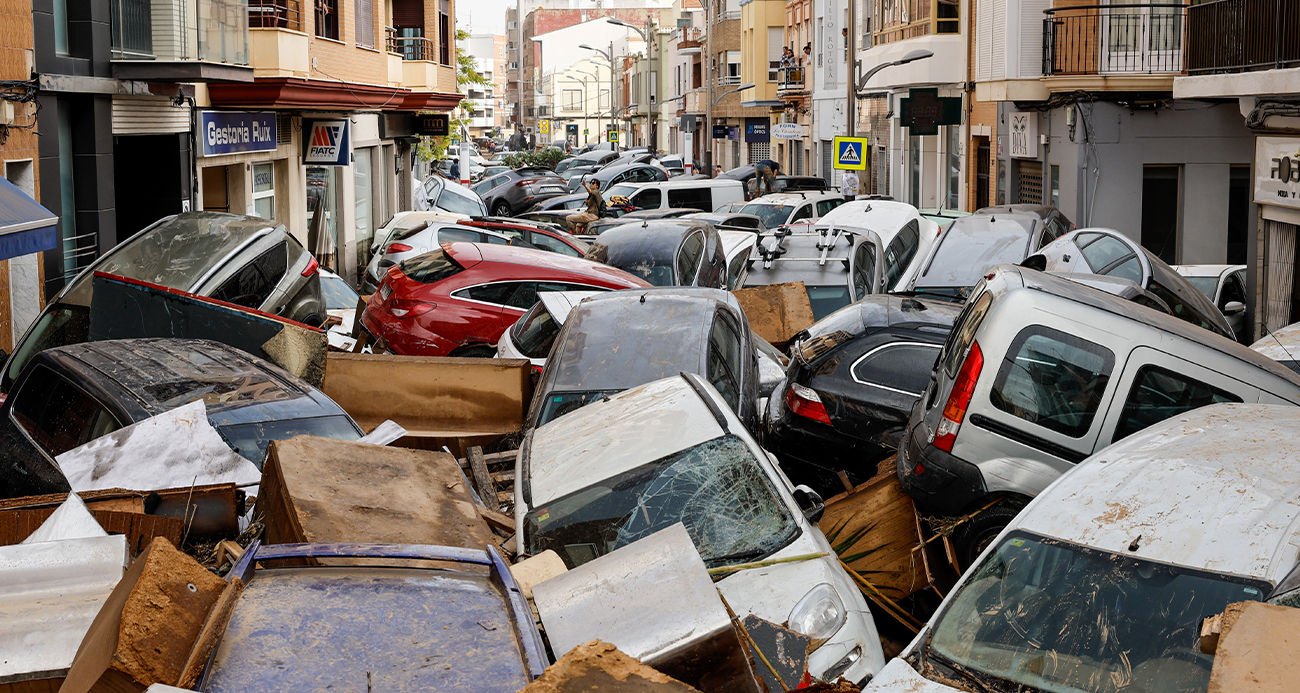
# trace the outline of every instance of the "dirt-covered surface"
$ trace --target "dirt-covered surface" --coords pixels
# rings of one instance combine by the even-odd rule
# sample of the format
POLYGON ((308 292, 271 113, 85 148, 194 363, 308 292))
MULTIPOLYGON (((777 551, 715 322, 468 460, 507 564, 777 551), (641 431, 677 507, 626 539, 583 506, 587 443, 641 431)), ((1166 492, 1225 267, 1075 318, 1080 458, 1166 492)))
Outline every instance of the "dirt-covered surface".
POLYGON ((618 650, 614 644, 597 640, 593 640, 575 648, 547 669, 542 675, 519 693, 572 693, 595 690, 629 693, 698 693, 697 689, 665 675, 618 650))

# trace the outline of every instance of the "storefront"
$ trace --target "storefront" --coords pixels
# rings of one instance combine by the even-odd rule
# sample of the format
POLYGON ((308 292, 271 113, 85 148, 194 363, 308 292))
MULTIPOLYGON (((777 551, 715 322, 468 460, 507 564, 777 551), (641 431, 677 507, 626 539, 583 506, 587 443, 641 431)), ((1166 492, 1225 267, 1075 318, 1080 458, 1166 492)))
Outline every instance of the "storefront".
POLYGON ((1256 311, 1257 336, 1300 321, 1300 302, 1296 299, 1300 290, 1300 278, 1296 275, 1300 264, 1300 245, 1296 242, 1300 230, 1300 136, 1256 136, 1253 169, 1253 200, 1257 206, 1260 229, 1257 274, 1259 278, 1256 305, 1263 308, 1256 311))

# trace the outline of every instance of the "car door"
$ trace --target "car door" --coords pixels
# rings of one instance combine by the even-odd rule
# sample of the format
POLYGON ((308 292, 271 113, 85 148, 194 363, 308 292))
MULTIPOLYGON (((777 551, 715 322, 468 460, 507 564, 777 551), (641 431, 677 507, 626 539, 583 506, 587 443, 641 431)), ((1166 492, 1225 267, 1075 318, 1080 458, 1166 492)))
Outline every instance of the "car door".
POLYGON ((703 258, 704 242, 703 234, 698 231, 693 231, 688 234, 679 247, 676 260, 676 284, 680 286, 696 286, 701 274, 701 262, 703 258))
POLYGON ((809 203, 802 205, 794 212, 786 223, 792 224, 800 221, 801 220, 811 220, 813 217, 813 205, 809 203))
POLYGON ((920 341, 896 334, 886 334, 857 341, 845 347, 845 368, 837 368, 835 373, 814 383, 813 388, 834 399, 845 398, 844 406, 837 407, 836 428, 857 438, 873 441, 884 447, 894 447, 911 410, 927 387, 941 344, 920 341))
MULTIPOLYGON (((288 270, 288 242, 280 242, 259 254, 238 269, 218 285, 209 295, 214 299, 252 309, 269 308, 276 303, 276 289, 288 270)), ((281 312, 285 306, 280 305, 281 312)))
POLYGON ((724 311, 719 310, 716 315, 709 335, 706 374, 708 380, 728 404, 735 413, 740 414, 741 382, 740 377, 741 343, 738 329, 724 311))

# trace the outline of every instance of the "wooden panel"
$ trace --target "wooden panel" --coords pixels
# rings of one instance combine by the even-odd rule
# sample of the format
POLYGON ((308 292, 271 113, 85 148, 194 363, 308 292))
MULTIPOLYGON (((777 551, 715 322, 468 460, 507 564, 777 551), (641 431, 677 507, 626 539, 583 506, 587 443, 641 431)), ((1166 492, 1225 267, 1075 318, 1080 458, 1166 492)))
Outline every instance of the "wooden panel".
MULTIPOLYGON (((126 535, 132 556, 138 555, 157 536, 165 537, 174 544, 180 543, 184 523, 181 519, 148 515, 142 513, 99 510, 91 507, 91 513, 103 529, 110 534, 126 535)), ((56 507, 0 510, 0 545, 14 545, 20 543, 36 530, 55 511, 56 507)))
POLYGON ((878 474, 848 493, 838 495, 826 501, 826 510, 818 524, 843 561, 888 596, 900 599, 928 586, 929 582, 918 552, 911 550, 920 543, 914 504, 899 485, 891 459, 881 463, 878 474))

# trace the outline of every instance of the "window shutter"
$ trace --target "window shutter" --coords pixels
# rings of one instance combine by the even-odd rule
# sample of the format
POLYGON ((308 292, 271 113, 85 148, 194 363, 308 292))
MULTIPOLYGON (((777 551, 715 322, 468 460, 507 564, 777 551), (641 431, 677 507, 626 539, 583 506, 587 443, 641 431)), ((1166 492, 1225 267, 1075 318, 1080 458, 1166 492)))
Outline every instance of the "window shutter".
POLYGON ((373 48, 375 32, 374 27, 374 0, 356 0, 355 7, 356 41, 357 45, 368 48, 373 48))
POLYGON ((1041 76, 1043 68, 1044 19, 1048 16, 1043 12, 1051 7, 1050 0, 1021 0, 1021 11, 1019 15, 1021 24, 1018 74, 1016 76, 1020 78, 1031 78, 1041 76))

